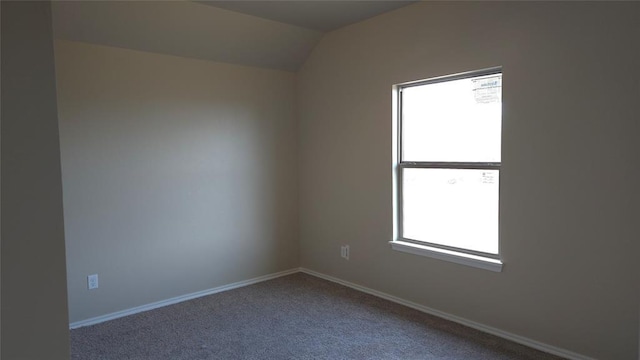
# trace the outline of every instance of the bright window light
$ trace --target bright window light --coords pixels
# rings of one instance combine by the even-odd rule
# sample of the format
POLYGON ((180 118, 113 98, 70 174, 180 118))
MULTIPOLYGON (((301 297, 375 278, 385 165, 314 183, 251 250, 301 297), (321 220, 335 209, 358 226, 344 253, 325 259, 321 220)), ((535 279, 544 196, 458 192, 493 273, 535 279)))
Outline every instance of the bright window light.
POLYGON ((491 77, 469 78, 410 87, 402 89, 402 111, 403 161, 473 162, 500 162, 501 112, 501 75, 492 75, 491 77), (485 89, 478 87, 486 84, 496 84, 491 89, 493 96, 478 96, 480 91, 485 89))
POLYGON ((445 245, 452 247, 493 254, 498 254, 498 204, 499 174, 498 170, 407 168, 403 174, 403 234, 405 238, 445 245))
POLYGON ((500 68, 455 75, 398 85, 398 119, 397 123, 398 145, 396 175, 398 240, 496 259, 499 253, 499 187, 501 159, 502 85, 502 74, 500 68))

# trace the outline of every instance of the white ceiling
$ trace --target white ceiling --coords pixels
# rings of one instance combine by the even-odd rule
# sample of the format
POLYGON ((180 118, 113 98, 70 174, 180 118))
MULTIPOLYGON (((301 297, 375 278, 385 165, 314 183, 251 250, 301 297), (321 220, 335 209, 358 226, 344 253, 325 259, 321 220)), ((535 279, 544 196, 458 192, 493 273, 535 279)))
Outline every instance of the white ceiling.
POLYGON ((419 0, 351 0, 347 1, 327 0, 266 1, 244 0, 239 1, 219 0, 201 0, 200 3, 276 21, 324 32, 331 31, 410 4, 419 0))
POLYGON ((295 1, 210 1, 205 4, 201 1, 52 1, 54 33, 55 38, 207 60, 296 72, 322 37, 324 32, 406 5, 409 1, 336 1, 299 0, 295 1))

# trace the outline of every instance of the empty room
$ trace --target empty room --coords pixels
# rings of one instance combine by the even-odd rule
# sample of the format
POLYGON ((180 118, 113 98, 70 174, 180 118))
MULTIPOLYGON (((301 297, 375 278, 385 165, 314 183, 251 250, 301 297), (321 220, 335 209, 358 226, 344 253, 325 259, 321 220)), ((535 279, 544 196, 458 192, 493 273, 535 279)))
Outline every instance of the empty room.
POLYGON ((638 188, 640 168, 640 2, 287 1, 1 1, 1 19, 1 359, 529 359, 640 360, 640 264, 638 188))

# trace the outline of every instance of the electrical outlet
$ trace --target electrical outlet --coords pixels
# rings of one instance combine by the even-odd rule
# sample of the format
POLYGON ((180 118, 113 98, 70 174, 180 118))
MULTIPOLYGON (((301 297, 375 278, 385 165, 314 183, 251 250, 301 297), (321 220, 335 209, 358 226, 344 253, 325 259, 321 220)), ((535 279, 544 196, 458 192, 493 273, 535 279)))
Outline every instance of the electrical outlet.
POLYGON ((92 274, 94 275, 90 275, 87 277, 88 289, 90 290, 99 288, 98 287, 98 275, 96 274, 92 274))
POLYGON ((349 245, 342 245, 341 248, 341 257, 347 260, 349 260, 349 245))

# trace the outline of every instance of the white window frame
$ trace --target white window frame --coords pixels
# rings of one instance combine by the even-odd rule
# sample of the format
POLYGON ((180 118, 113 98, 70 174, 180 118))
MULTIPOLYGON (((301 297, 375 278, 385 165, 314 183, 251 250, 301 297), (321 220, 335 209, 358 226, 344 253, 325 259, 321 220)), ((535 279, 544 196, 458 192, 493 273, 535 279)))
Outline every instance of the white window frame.
MULTIPOLYGON (((394 250, 415 254, 498 272, 502 271, 503 263, 500 256, 500 251, 496 254, 487 253, 405 238, 402 235, 403 217, 402 208, 402 174, 404 169, 415 168, 450 169, 483 169, 500 171, 501 162, 443 162, 425 161, 415 162, 403 161, 402 156, 402 92, 405 88, 489 75, 502 74, 502 67, 495 67, 486 69, 455 74, 394 85, 392 93, 393 113, 393 127, 392 131, 393 141, 393 164, 392 168, 393 180, 393 239, 390 243, 394 250)), ((498 242, 500 247, 500 238, 498 242)))

